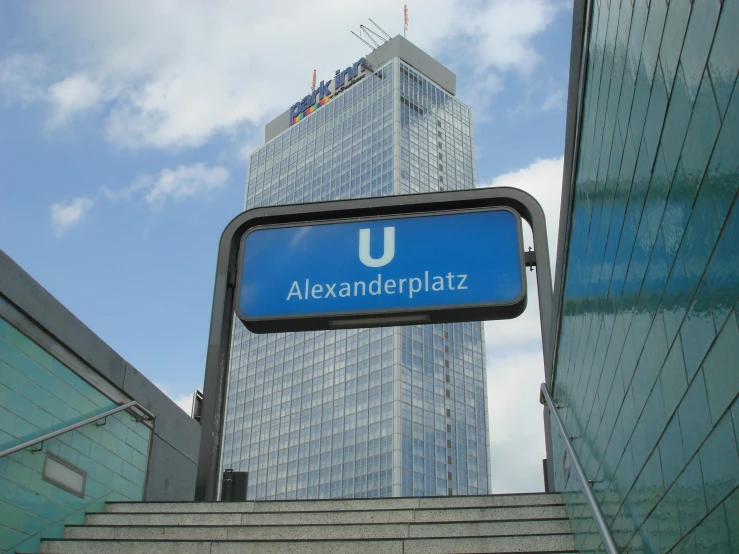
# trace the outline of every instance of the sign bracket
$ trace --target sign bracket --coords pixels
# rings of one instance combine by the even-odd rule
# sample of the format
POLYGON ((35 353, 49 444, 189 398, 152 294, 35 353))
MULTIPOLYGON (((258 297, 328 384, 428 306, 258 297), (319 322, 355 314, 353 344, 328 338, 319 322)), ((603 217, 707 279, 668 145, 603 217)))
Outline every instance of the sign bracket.
POLYGON ((525 267, 530 268, 532 272, 535 266, 536 268, 536 252, 529 247, 528 251, 524 252, 524 261, 525 267))
MULTIPOLYGON (((352 218, 369 219, 386 216, 431 212, 470 210, 493 207, 506 207, 514 209, 532 228, 535 250, 525 253, 526 267, 537 268, 537 284, 546 382, 551 385, 552 369, 553 292, 544 213, 539 203, 530 195, 522 190, 508 187, 497 187, 466 190, 370 198, 257 208, 241 213, 228 224, 220 239, 217 262, 211 320, 207 350, 201 421, 202 428, 196 482, 195 501, 216 501, 219 482, 219 468, 225 422, 225 411, 230 355, 239 249, 242 238, 249 229, 257 226, 300 223, 312 220, 327 220, 352 218)), ((551 443, 547 441, 547 457, 551 459, 551 443)))

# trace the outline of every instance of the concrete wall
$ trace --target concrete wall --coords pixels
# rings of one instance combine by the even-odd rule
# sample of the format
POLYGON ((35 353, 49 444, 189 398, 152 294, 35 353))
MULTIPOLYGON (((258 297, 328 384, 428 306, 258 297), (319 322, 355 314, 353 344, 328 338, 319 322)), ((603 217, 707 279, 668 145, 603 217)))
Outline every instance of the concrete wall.
POLYGON ((144 498, 148 500, 193 500, 194 488, 201 427, 143 375, 106 344, 12 260, 0 249, 0 317, 101 394, 117 404, 132 400, 138 401, 156 416, 151 442, 151 449, 144 498))

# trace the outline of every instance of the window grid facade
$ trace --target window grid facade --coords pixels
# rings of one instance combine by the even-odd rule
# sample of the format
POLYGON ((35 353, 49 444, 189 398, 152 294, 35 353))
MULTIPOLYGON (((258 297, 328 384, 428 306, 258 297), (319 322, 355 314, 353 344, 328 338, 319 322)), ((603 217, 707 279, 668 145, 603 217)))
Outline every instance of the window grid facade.
MULTIPOLYGON (((484 345, 481 323, 260 335, 251 334, 235 320, 221 467, 249 472, 249 499, 349 498, 488 493, 489 476, 484 345)), ((245 207, 331 200, 473 187, 474 175, 469 109, 396 58, 350 87, 308 117, 295 124, 252 154, 247 181, 245 207)))

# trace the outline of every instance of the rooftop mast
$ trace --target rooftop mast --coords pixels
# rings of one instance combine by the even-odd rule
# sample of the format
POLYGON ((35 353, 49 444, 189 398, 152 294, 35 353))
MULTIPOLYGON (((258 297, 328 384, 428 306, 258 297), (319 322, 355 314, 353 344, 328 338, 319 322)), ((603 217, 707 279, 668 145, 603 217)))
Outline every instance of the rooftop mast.
POLYGON ((404 4, 404 37, 405 39, 408 28, 408 21, 409 23, 408 14, 408 9, 407 4, 404 4))
POLYGON ((371 51, 375 49, 374 48, 373 45, 369 44, 362 36, 358 35, 353 31, 350 31, 353 35, 359 39, 366 45, 370 48, 371 51))
POLYGON ((364 25, 360 25, 360 32, 364 31, 365 36, 378 47, 383 43, 386 42, 386 39, 377 33, 373 31, 364 25), (379 39, 380 43, 375 39, 379 39))
POLYGON ((371 23, 389 40, 391 39, 391 36, 387 33, 376 23, 370 18, 368 18, 371 23))
MULTIPOLYGON (((365 26, 360 23, 359 35, 353 31, 350 32, 360 40, 373 51, 389 40, 391 38, 380 26, 370 19, 368 20, 383 34, 380 34, 365 26)), ((372 70, 368 64, 365 64, 365 68, 372 70)))

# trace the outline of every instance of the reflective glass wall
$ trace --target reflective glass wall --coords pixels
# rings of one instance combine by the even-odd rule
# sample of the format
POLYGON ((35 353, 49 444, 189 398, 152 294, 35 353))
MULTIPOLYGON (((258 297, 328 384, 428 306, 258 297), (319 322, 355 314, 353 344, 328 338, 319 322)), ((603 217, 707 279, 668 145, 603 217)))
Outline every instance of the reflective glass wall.
MULTIPOLYGON (((739 364, 739 329, 737 307, 739 296, 739 210, 736 206, 739 171, 739 91, 736 87, 739 59, 736 36, 739 25, 739 3, 735 0, 697 2, 654 0, 593 1, 585 89, 566 272, 565 291, 556 364, 555 397, 575 446, 620 548, 630 552, 739 552, 739 364)), ((556 488, 564 489, 581 551, 595 551, 600 541, 565 462, 561 439, 554 437, 556 488)))
MULTIPOLYGON (((486 493, 488 480, 484 349, 481 323, 285 334, 253 335, 235 321, 221 467, 250 472, 248 498, 275 499, 486 493)), ((415 79, 425 83, 421 92, 407 86, 409 70, 396 59, 363 79, 253 153, 249 168, 245 207, 319 201, 469 187, 474 183, 469 109, 416 73, 415 79), (409 114, 409 98, 416 98, 415 107, 424 102, 424 113, 409 114)))

